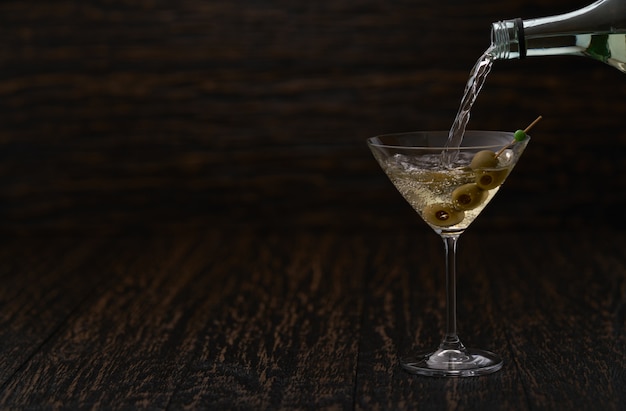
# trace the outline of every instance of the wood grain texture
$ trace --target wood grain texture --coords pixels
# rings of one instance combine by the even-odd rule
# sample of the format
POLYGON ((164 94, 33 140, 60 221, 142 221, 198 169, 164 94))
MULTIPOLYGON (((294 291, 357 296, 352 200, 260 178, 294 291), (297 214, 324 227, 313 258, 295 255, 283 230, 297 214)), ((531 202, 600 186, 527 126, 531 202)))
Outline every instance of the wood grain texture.
POLYGON ((277 233, 240 232, 230 236, 215 231, 201 236, 104 238, 87 242, 84 238, 24 238, 3 242, 0 305, 0 356, 3 366, 0 383, 0 408, 7 409, 349 409, 376 410, 399 409, 436 410, 446 409, 543 410, 564 409, 619 410, 626 399, 626 338, 625 327, 626 273, 621 253, 626 239, 620 232, 552 232, 539 237, 530 233, 468 234, 460 242, 459 281, 459 333, 466 344, 495 350, 506 360, 503 370, 490 376, 464 379, 425 378, 407 374, 399 368, 398 357, 411 348, 437 345, 443 328, 443 254, 440 240, 430 231, 394 234, 277 233))
MULTIPOLYGON (((390 226, 400 214, 407 221, 412 214, 382 174, 364 144, 365 137, 390 132, 450 127, 471 67, 489 43, 489 24, 504 18, 541 16, 567 11, 587 3, 560 0, 541 5, 528 1, 495 2, 453 0, 448 2, 347 0, 295 3, 284 0, 232 2, 220 1, 60 1, 48 4, 40 1, 5 1, 0 4, 0 181, 0 229, 8 233, 37 230, 96 231, 160 231, 215 227, 331 227, 390 226)), ((476 105, 470 126, 477 129, 518 129, 540 114, 545 117, 526 155, 493 208, 482 218, 484 226, 555 227, 615 223, 598 217, 623 200, 622 154, 626 138, 622 122, 626 81, 622 73, 596 62, 564 57, 497 63, 476 105)))

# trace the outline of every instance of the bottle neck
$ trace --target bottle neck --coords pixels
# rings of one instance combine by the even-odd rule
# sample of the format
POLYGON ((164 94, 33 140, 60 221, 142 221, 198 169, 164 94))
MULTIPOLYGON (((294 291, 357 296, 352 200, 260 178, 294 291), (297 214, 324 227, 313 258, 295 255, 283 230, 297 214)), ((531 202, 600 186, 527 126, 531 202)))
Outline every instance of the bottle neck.
POLYGON ((524 22, 520 19, 515 19, 496 22, 492 24, 491 35, 491 53, 495 59, 514 59, 526 57, 526 46, 524 28, 524 22))

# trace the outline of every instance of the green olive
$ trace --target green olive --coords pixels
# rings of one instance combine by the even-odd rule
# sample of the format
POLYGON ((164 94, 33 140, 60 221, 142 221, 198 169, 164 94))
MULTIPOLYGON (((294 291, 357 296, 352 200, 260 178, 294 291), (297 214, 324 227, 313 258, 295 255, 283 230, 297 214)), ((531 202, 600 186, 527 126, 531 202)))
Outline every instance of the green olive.
POLYGON ((461 210, 470 210, 476 208, 484 202, 486 198, 486 192, 474 183, 470 183, 457 187, 452 193, 452 198, 455 208, 461 210))
POLYGON ((432 204, 425 207, 422 211, 422 216, 426 222, 435 226, 444 227, 452 226, 461 222, 466 214, 461 210, 455 210, 452 206, 445 204, 432 204))
POLYGON ((490 190, 497 187, 503 183, 506 178, 510 169, 506 169, 486 170, 477 170, 475 182, 478 187, 484 190, 490 190))
POLYGON ((470 166, 474 170, 482 168, 493 168, 497 167, 498 163, 498 159, 496 157, 496 153, 492 151, 488 150, 483 150, 476 153, 471 161, 470 166))

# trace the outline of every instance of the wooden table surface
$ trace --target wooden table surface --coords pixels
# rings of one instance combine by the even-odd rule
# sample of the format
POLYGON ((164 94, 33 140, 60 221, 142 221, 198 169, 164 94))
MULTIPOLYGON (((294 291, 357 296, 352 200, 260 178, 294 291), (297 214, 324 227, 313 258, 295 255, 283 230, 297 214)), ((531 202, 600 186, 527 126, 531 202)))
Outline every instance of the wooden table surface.
POLYGON ((496 62, 472 113, 470 129, 516 130, 543 114, 526 152, 500 193, 460 241, 459 332, 465 344, 499 352, 506 366, 494 375, 463 380, 408 376, 398 365, 398 356, 412 348, 437 345, 443 326, 443 251, 440 239, 424 225, 384 176, 365 145, 365 138, 381 133, 450 128, 472 65, 488 45, 492 21, 550 15, 584 6, 588 0, 432 1, 324 0, 317 1, 133 0, 56 1, 8 0, 0 5, 0 409, 152 409, 569 410, 621 410, 626 402, 626 261, 624 156, 626 152, 626 75, 604 64, 579 57, 558 57, 496 62))
POLYGON ((523 410, 621 410, 626 400, 626 334, 625 329, 626 271, 622 251, 626 245, 625 235, 605 232, 504 233, 466 233, 460 242, 459 331, 466 344, 496 351, 504 358, 504 369, 489 376, 445 379, 410 375, 399 367, 398 356, 416 346, 433 346, 439 343, 444 320, 442 243, 434 233, 423 231, 415 233, 276 233, 240 232, 161 237, 60 238, 34 237, 3 241, 0 301, 0 409, 296 409, 429 410, 454 409, 523 410))

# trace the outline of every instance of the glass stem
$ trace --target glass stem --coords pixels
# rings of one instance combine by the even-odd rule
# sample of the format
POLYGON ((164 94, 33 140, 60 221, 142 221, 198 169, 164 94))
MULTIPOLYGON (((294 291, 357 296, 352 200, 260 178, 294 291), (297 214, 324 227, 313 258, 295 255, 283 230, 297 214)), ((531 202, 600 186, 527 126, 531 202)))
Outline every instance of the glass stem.
POLYGON ((457 334, 456 313, 456 264, 457 242, 460 234, 453 235, 447 235, 442 237, 445 245, 446 263, 446 323, 445 334, 439 349, 446 350, 466 350, 461 342, 457 334))

